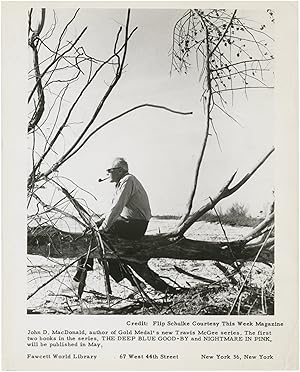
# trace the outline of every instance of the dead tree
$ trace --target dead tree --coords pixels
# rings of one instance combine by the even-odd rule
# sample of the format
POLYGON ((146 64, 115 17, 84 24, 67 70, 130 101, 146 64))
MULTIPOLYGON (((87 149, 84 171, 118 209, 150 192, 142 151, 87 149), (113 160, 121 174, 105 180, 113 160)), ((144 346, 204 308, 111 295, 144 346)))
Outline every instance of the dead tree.
POLYGON ((39 226, 28 230, 28 253, 42 255, 46 257, 65 258, 75 258, 72 264, 76 263, 80 258, 87 256, 87 247, 89 247, 88 256, 98 258, 102 263, 107 259, 117 259, 125 265, 131 266, 135 272, 154 288, 163 292, 168 291, 174 293, 174 289, 149 268, 148 261, 152 258, 174 258, 192 260, 213 260, 232 265, 236 262, 253 261, 269 264, 274 262, 274 238, 271 234, 274 224, 274 211, 250 233, 242 239, 235 241, 226 241, 211 242, 188 239, 184 237, 184 233, 204 214, 215 206, 221 200, 229 196, 243 186, 267 159, 274 150, 272 149, 256 166, 237 183, 232 185, 235 175, 233 175, 216 196, 200 209, 189 216, 185 222, 169 233, 147 236, 137 241, 129 241, 109 236, 103 236, 103 244, 105 248, 105 256, 97 238, 97 227, 94 226, 89 234, 67 233, 50 226, 39 226))
POLYGON ((43 8, 35 28, 33 24, 33 9, 29 13, 29 30, 28 37, 29 45, 33 52, 33 67, 28 78, 33 81, 28 99, 30 108, 28 132, 30 138, 32 165, 28 180, 28 208, 30 212, 28 218, 28 254, 35 254, 47 257, 63 257, 74 258, 73 262, 61 272, 77 262, 82 257, 96 257, 104 266, 107 259, 118 259, 125 267, 133 268, 135 272, 154 288, 160 291, 175 292, 174 288, 168 284, 148 267, 148 261, 152 258, 166 257, 193 260, 213 260, 231 265, 238 261, 258 261, 272 264, 274 257, 274 239, 272 234, 274 222, 274 213, 272 213, 248 235, 237 241, 224 240, 217 242, 198 241, 187 239, 183 234, 208 211, 212 210, 220 201, 238 191, 266 161, 275 149, 272 149, 239 181, 234 184, 236 174, 232 175, 216 196, 195 212, 191 212, 197 187, 200 169, 211 129, 217 134, 213 121, 213 111, 216 107, 227 115, 225 94, 243 89, 246 93, 249 88, 269 87, 262 78, 273 57, 266 54, 267 44, 260 41, 253 35, 255 31, 267 36, 262 29, 257 31, 246 25, 237 17, 237 11, 213 10, 204 11, 196 9, 187 11, 175 26, 172 54, 172 66, 177 70, 188 69, 190 53, 194 50, 203 59, 203 91, 202 98, 206 115, 206 133, 197 164, 193 187, 185 210, 179 223, 170 233, 147 236, 137 241, 120 240, 108 235, 99 234, 97 227, 91 220, 92 210, 74 197, 74 193, 70 192, 64 187, 59 171, 61 166, 88 144, 89 139, 107 125, 132 111, 147 107, 162 109, 177 114, 186 115, 192 112, 182 112, 160 105, 143 103, 127 110, 95 127, 95 118, 101 118, 101 111, 112 91, 117 87, 126 66, 126 58, 130 41, 137 29, 130 30, 130 11, 128 11, 125 28, 120 28, 116 33, 112 54, 102 60, 89 56, 79 42, 87 28, 83 29, 74 41, 65 41, 65 35, 70 25, 77 16, 78 10, 62 31, 54 47, 50 47, 46 40, 51 38, 56 26, 56 15, 49 30, 42 35, 45 22, 46 12, 43 8), (91 117, 86 123, 82 123, 82 128, 77 138, 63 153, 59 152, 59 144, 67 127, 72 125, 72 114, 82 97, 92 84, 97 75, 108 67, 113 71, 113 76, 91 117), (71 218, 89 230, 86 234, 63 232, 55 227, 55 221, 65 217, 71 218), (78 80, 83 82, 73 102, 62 112, 61 108, 68 90, 78 80), (46 187, 52 187, 61 192, 61 198, 54 202, 42 199, 41 192, 46 187), (45 113, 46 92, 55 85, 61 87, 55 99, 47 105, 50 109, 45 113), (54 123, 48 132, 44 129, 50 116, 54 123), (251 53, 257 52, 260 56, 252 57, 245 46, 252 43, 251 53), (248 56, 247 60, 237 61, 233 58, 232 53, 238 58, 244 54, 248 56), (247 34, 249 38, 238 36, 239 32, 247 34), (42 145, 38 143, 38 138, 44 138, 42 145), (259 85, 249 85, 249 80, 259 85), (230 50, 226 55, 224 48, 230 50))

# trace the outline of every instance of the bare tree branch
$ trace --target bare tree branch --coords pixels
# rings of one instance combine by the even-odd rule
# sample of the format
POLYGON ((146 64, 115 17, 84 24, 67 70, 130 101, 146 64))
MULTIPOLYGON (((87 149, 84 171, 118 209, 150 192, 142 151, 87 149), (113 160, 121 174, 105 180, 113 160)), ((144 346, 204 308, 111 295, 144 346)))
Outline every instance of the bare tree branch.
POLYGON ((112 122, 129 113, 141 108, 147 107, 156 108, 168 111, 177 114, 186 115, 190 115, 194 113, 190 112, 183 112, 171 109, 167 107, 161 105, 149 104, 145 103, 134 107, 130 109, 129 109, 113 118, 107 121, 99 126, 92 132, 84 140, 76 149, 67 156, 63 158, 59 166, 63 164, 64 162, 68 160, 80 150, 87 142, 91 137, 104 127, 112 122))
POLYGON ((193 224, 195 222, 203 215, 208 211, 212 209, 219 201, 231 195, 244 185, 252 176, 264 163, 274 151, 273 147, 258 163, 253 169, 240 180, 237 184, 230 188, 229 186, 231 185, 236 174, 235 172, 230 179, 223 187, 217 195, 213 198, 205 205, 200 209, 194 213, 187 219, 179 224, 176 230, 173 231, 172 235, 183 235, 193 224))
MULTIPOLYGON (((46 11, 44 7, 41 10, 41 19, 37 27, 36 31, 33 31, 31 36, 28 42, 29 46, 33 49, 33 61, 35 74, 37 91, 38 95, 38 101, 33 115, 29 122, 28 128, 28 132, 32 131, 35 127, 39 121, 44 111, 45 99, 43 87, 42 88, 41 75, 39 65, 39 59, 38 50, 39 36, 42 31, 45 21, 45 15, 46 11)), ((29 22, 29 27, 31 30, 31 21, 32 11, 30 11, 29 22)), ((30 30, 27 32, 30 33, 30 30)))
POLYGON ((53 60, 45 69, 40 75, 38 79, 28 98, 28 103, 30 102, 36 89, 37 89, 38 84, 39 84, 44 76, 51 67, 56 63, 67 53, 75 46, 87 29, 87 27, 85 27, 78 37, 75 40, 68 49, 67 49, 60 55, 53 60))
MULTIPOLYGON (((100 66, 95 72, 91 78, 89 79, 72 104, 70 109, 65 119, 57 132, 47 148, 37 163, 34 167, 28 179, 28 184, 30 185, 33 179, 33 175, 37 172, 43 161, 61 134, 63 130, 66 126, 70 117, 72 112, 83 95, 86 90, 92 82, 102 68, 113 59, 116 55, 114 54, 103 63, 100 66)), ((112 84, 111 84, 101 100, 93 115, 91 119, 84 129, 75 142, 70 148, 63 156, 60 160, 59 160, 47 171, 40 177, 48 176, 56 170, 60 165, 60 163, 73 149, 77 145, 93 123, 100 111, 103 105, 111 92, 118 82, 121 76, 122 70, 119 69, 117 74, 113 80, 112 84)), ((129 21, 129 12, 128 14, 127 21, 127 25, 124 44, 119 48, 117 54, 119 54, 124 49, 127 51, 126 45, 128 41, 137 28, 134 29, 130 34, 128 33, 129 21)), ((126 54, 123 54, 123 65, 124 63, 126 54)))

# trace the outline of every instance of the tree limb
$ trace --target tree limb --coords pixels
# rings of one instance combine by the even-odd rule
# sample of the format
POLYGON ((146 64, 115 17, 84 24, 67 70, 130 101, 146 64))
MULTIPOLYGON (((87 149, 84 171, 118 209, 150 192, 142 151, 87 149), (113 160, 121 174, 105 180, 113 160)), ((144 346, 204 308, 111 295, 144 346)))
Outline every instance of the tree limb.
MULTIPOLYGON (((45 12, 46 12, 45 8, 41 8, 41 19, 38 25, 37 30, 32 32, 32 36, 30 38, 28 42, 29 46, 33 49, 33 60, 35 75, 36 82, 37 86, 38 100, 37 105, 31 118, 29 122, 28 128, 28 132, 31 132, 35 127, 39 121, 44 111, 45 101, 44 88, 43 90, 41 79, 41 75, 39 65, 39 61, 38 46, 39 36, 43 28, 45 20, 45 12)), ((29 31, 30 34, 31 24, 31 20, 32 12, 30 12, 29 31)))
POLYGON ((187 203, 185 211, 181 218, 180 223, 182 223, 187 219, 190 214, 192 207, 197 187, 200 169, 204 156, 208 139, 210 126, 211 116, 210 118, 211 111, 212 97, 211 82, 210 59, 209 38, 209 34, 208 29, 201 16, 202 23, 206 33, 206 59, 205 63, 206 67, 206 77, 207 85, 206 92, 207 90, 206 105, 206 120, 205 118, 206 124, 206 128, 205 132, 202 146, 199 158, 196 165, 196 169, 191 193, 187 203))
POLYGON ((141 108, 148 107, 160 109, 168 111, 177 114, 186 115, 190 115, 194 113, 192 112, 183 112, 179 111, 160 105, 150 104, 146 103, 134 107, 125 111, 122 113, 110 119, 104 123, 99 126, 86 137, 79 147, 78 147, 65 158, 63 160, 61 164, 68 160, 80 150, 92 136, 104 127, 112 122, 129 113, 141 108))
POLYGON ((85 27, 78 37, 75 40, 68 49, 67 49, 50 63, 40 75, 37 81, 28 98, 28 103, 30 102, 32 98, 34 93, 42 79, 50 68, 60 59, 73 48, 80 39, 87 29, 87 27, 85 27))
POLYGON ((205 205, 198 210, 189 217, 182 223, 180 222, 178 228, 172 233, 175 235, 183 235, 193 224, 195 222, 203 215, 210 210, 214 208, 217 203, 221 200, 231 195, 244 185, 251 177, 263 164, 269 157, 275 149, 274 150, 274 146, 258 163, 253 169, 240 180, 237 184, 230 188, 230 186, 236 174, 236 171, 230 179, 223 187, 217 195, 213 198, 205 205))

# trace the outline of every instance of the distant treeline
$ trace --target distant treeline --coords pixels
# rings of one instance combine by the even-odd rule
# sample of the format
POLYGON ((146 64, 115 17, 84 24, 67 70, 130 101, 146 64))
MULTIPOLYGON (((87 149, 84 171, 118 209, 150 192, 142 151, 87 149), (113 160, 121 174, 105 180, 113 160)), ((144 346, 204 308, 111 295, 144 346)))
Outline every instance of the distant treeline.
MULTIPOLYGON (((253 217, 248 213, 248 209, 242 204, 238 203, 234 203, 231 207, 224 212, 219 208, 217 212, 208 212, 201 217, 198 221, 203 221, 213 223, 218 223, 220 222, 225 225, 238 226, 243 226, 254 227, 264 219, 261 218, 253 217)), ((164 220, 179 220, 181 216, 168 214, 166 215, 154 215, 153 218, 164 220)))
POLYGON ((157 219, 166 220, 174 220, 172 219, 176 220, 180 219, 180 216, 176 215, 153 215, 152 217, 157 219))

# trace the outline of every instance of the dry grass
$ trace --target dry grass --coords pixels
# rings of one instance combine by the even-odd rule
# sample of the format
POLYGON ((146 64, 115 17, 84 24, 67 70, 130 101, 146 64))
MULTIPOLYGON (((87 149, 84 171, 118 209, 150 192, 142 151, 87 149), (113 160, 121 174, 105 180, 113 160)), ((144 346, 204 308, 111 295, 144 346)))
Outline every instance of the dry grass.
MULTIPOLYGON (((156 304, 156 308, 140 294, 132 295, 132 291, 127 281, 118 285, 112 280, 113 297, 111 299, 110 308, 107 307, 102 272, 96 263, 94 271, 89 273, 86 288, 81 301, 77 296, 77 285, 72 279, 77 268, 72 267, 28 301, 28 309, 29 313, 74 314, 179 314, 218 315, 230 314, 249 315, 274 314, 274 271, 272 267, 257 263, 251 268, 252 264, 247 264, 241 268, 240 272, 234 275, 235 280, 234 284, 212 261, 196 261, 161 259, 152 259, 149 263, 150 267, 172 285, 185 289, 173 296, 165 295, 155 291, 147 285, 146 292, 156 304), (177 272, 174 265, 188 272, 214 281, 214 283, 208 284, 186 275, 177 272)), ((69 260, 51 260, 37 256, 29 256, 28 273, 28 293, 32 293, 35 289, 61 269, 64 265, 68 264, 69 260)), ((202 222, 198 222, 189 230, 188 237, 201 240, 214 240, 223 239, 223 233, 219 225, 202 222)), ((172 228, 174 221, 154 221, 150 224, 149 233, 166 232, 172 228)), ((248 233, 251 228, 240 228, 230 226, 226 228, 226 233, 229 239, 237 239, 248 233)), ((232 267, 228 267, 228 271, 232 271, 232 267)))

